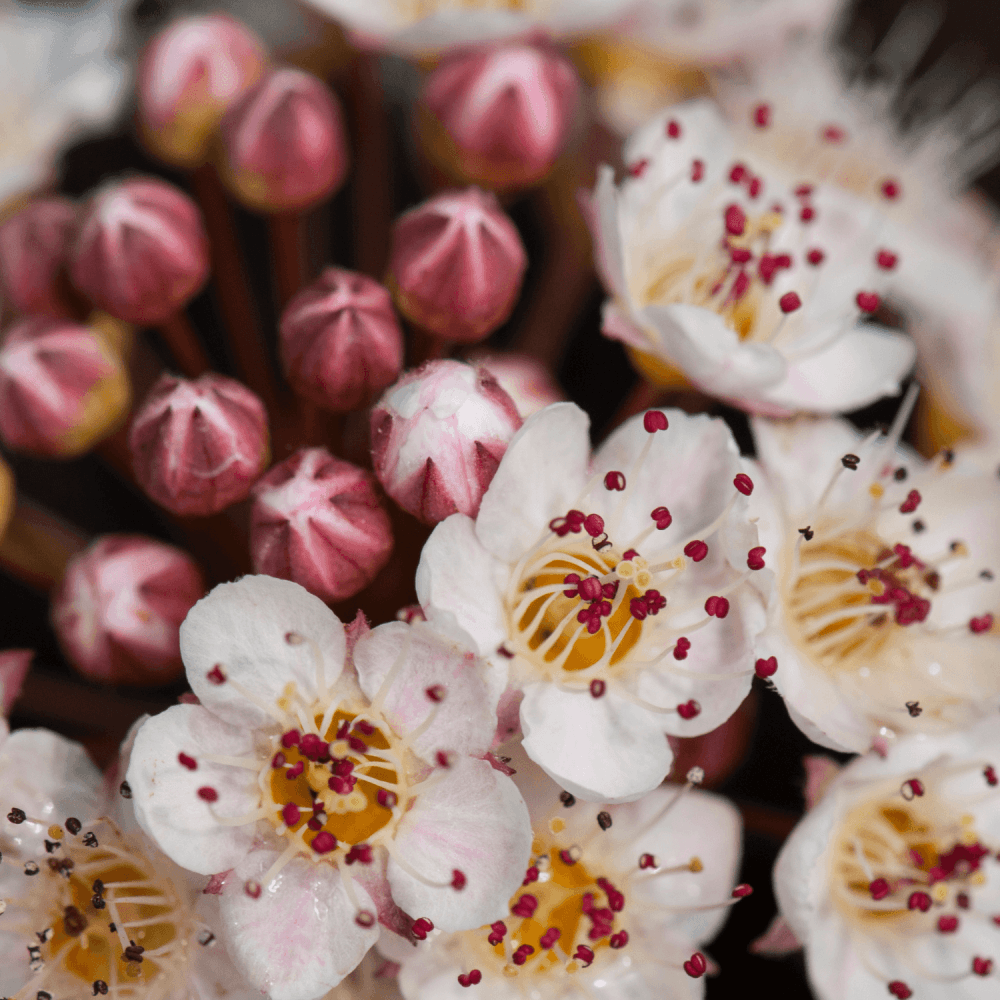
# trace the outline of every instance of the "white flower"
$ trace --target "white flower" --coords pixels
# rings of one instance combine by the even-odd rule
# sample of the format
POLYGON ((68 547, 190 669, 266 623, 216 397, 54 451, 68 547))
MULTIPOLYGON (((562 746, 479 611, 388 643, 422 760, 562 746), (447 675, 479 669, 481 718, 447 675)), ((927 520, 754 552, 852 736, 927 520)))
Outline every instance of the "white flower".
POLYGON ((6 0, 0 4, 0 137, 0 203, 51 181, 57 155, 83 128, 104 126, 114 118, 125 92, 125 70, 113 55, 118 40, 121 0, 99 0, 72 10, 64 6, 26 6, 6 0))
POLYGON ((749 887, 732 888, 740 853, 740 823, 736 809, 720 798, 681 785, 663 785, 638 802, 621 805, 585 805, 562 792, 518 750, 514 751, 515 780, 529 805, 534 833, 531 862, 503 920, 459 934, 432 933, 415 949, 386 933, 378 946, 401 963, 399 984, 405 1000, 457 1000, 478 995, 501 1000, 607 997, 611 1000, 648 1000, 703 996, 699 944, 716 936, 731 905, 749 891, 749 887))
POLYGON ((439 524, 425 546, 417 572, 417 595, 430 621, 458 623, 491 662, 497 691, 508 683, 524 692, 519 714, 526 753, 563 787, 583 799, 618 802, 634 800, 659 785, 673 759, 664 733, 687 736, 708 732, 724 722, 741 703, 750 686, 750 642, 763 623, 761 601, 745 579, 764 563, 740 490, 753 490, 724 422, 667 411, 652 411, 621 426, 591 460, 587 416, 573 404, 559 402, 530 417, 511 442, 484 497, 477 520, 456 514, 439 524))
POLYGON ((845 422, 801 418, 794 422, 753 421, 759 459, 758 487, 751 504, 778 580, 767 627, 758 641, 759 657, 778 661, 773 679, 797 725, 814 741, 838 749, 865 751, 880 737, 888 741, 898 732, 958 729, 1000 705, 1000 642, 992 624, 1000 609, 1000 486, 995 475, 945 453, 930 463, 896 448, 898 433, 910 407, 905 404, 893 433, 864 438, 845 422))
POLYGON ((539 31, 556 36, 581 34, 614 23, 635 0, 307 0, 311 5, 340 21, 365 43, 406 53, 433 52, 464 44, 507 39, 539 31))
POLYGON ((249 981, 276 1000, 306 1000, 323 995, 357 965, 378 935, 377 919, 407 933, 415 916, 452 931, 478 925, 502 912, 520 878, 531 840, 526 809, 513 783, 483 759, 494 733, 496 700, 489 697, 476 658, 422 624, 389 623, 370 632, 354 627, 353 663, 345 666, 346 640, 342 624, 324 604, 295 583, 258 575, 219 586, 193 608, 181 628, 181 649, 191 686, 202 704, 176 706, 144 723, 136 737, 128 776, 138 823, 175 862, 201 874, 226 873, 219 903, 229 952, 249 981))
POLYGON ((989 718, 964 733, 937 738, 923 734, 903 738, 882 758, 873 753, 852 762, 834 781, 823 799, 800 823, 782 849, 775 870, 775 886, 781 913, 805 948, 811 984, 820 1000, 883 1000, 887 995, 903 1000, 971 1000, 996 996, 1000 899, 1000 867, 995 856, 1000 843, 1000 798, 996 768, 1000 766, 1000 723, 989 718))
POLYGON ((107 996, 113 1000, 154 995, 163 1000, 254 1000, 256 991, 243 982, 214 936, 213 897, 201 894, 203 880, 193 879, 158 852, 128 820, 128 807, 114 791, 112 800, 82 747, 46 730, 18 730, 0 748, 0 785, 3 789, 6 818, 0 818, 0 913, 0 992, 4 995, 107 996))
POLYGON ((655 382, 672 365, 702 390, 755 412, 784 416, 799 410, 834 412, 855 408, 894 391, 913 362, 914 347, 906 336, 860 320, 879 307, 882 278, 877 262, 875 233, 880 222, 877 208, 830 186, 798 187, 737 145, 717 109, 709 100, 696 100, 662 113, 630 140, 624 153, 629 175, 616 187, 610 168, 603 168, 596 187, 593 210, 597 264, 612 298, 605 307, 604 333, 627 344, 641 370, 655 382))

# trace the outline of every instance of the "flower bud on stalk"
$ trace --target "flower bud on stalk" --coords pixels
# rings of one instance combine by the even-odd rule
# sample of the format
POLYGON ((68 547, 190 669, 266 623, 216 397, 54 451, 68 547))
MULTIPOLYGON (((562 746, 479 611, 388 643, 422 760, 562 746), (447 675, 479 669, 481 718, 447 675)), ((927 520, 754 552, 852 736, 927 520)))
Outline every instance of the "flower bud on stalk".
POLYGON ((48 196, 34 199, 0 226, 0 295, 19 312, 56 318, 70 317, 72 313, 60 281, 77 221, 77 206, 66 197, 48 196))
POLYGON ((227 109, 258 81, 265 71, 268 59, 264 43, 245 25, 226 14, 216 13, 206 16, 184 17, 167 26, 146 47, 140 62, 137 92, 137 114, 140 133, 147 148, 158 157, 174 166, 193 169, 207 158, 212 137, 227 109))
POLYGON ((135 415, 128 437, 136 479, 147 494, 157 503, 179 516, 205 516, 219 512, 247 496, 269 461, 269 436, 265 408, 258 397, 237 381, 210 373, 194 381, 164 375, 154 386, 135 415))
POLYGON ((321 407, 336 412, 345 412, 366 407, 400 375, 403 359, 403 336, 388 293, 383 286, 361 274, 329 266, 318 279, 296 295, 282 314, 280 329, 280 352, 287 377, 295 392, 321 407))
POLYGON ((470 344, 482 340, 507 319, 516 301, 527 264, 527 256, 519 234, 494 197, 473 187, 462 191, 447 191, 406 212, 394 223, 388 283, 398 309, 408 320, 441 340, 470 344))
POLYGON ((493 189, 522 188, 542 181, 565 146, 579 98, 579 80, 571 63, 549 45, 522 43, 460 51, 444 59, 425 81, 421 104, 420 131, 426 153, 452 176, 493 189))
POLYGON ((432 361, 409 373, 387 391, 371 413, 372 456, 375 473, 387 493, 404 509, 427 524, 435 524, 457 511, 474 517, 511 438, 522 424, 513 401, 488 372, 457 361, 432 361))
POLYGON ((210 272, 209 246, 199 209, 185 193, 156 178, 136 177, 107 186, 93 197, 84 213, 71 255, 70 273, 73 284, 97 306, 116 317, 137 324, 159 324, 173 316, 204 286, 210 272))
POLYGON ((370 473, 334 457, 324 448, 301 449, 271 470, 254 486, 251 516, 251 552, 255 572, 294 581, 327 602, 347 599, 368 585, 387 561, 394 545, 390 520, 370 473))
POLYGON ((88 679, 108 683, 161 685, 174 679, 182 669, 179 647, 179 628, 191 607, 204 595, 205 587, 200 571, 192 559, 183 551, 147 537, 120 534, 103 536, 70 561, 63 581, 52 599, 52 622, 62 647, 72 665, 88 679))
POLYGON ((220 126, 224 157, 222 176, 230 190, 246 207, 267 213, 294 212, 322 201, 343 183, 349 162, 348 146, 340 105, 332 91, 320 79, 296 69, 284 68, 269 72, 257 85, 228 110, 220 126))
POLYGON ((102 336, 86 326, 38 317, 21 321, 9 329, 0 351, 0 437, 8 447, 40 456, 67 458, 83 454, 114 428, 128 410, 131 389, 121 359, 102 336))

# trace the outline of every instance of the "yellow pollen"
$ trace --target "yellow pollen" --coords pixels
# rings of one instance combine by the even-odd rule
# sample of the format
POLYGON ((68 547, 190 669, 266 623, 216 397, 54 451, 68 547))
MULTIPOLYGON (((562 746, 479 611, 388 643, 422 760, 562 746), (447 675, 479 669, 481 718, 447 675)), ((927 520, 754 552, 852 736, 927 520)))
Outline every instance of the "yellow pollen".
POLYGON ((550 830, 553 834, 557 834, 563 831, 566 825, 564 821, 560 818, 557 817, 550 820, 548 825, 550 830))
POLYGON ((62 827, 57 825, 52 825, 48 828, 47 833, 49 838, 54 841, 61 841, 65 837, 65 833, 62 827))
POLYGON ((872 497, 876 499, 881 499, 885 491, 881 484, 877 483, 872 483, 869 488, 869 492, 872 497))
POLYGON ((930 894, 935 902, 942 903, 946 901, 949 895, 949 889, 947 885, 943 883, 939 883, 932 887, 930 894))
POLYGON ((696 873, 703 871, 703 864, 699 857, 695 856, 690 859, 688 866, 689 871, 696 873))

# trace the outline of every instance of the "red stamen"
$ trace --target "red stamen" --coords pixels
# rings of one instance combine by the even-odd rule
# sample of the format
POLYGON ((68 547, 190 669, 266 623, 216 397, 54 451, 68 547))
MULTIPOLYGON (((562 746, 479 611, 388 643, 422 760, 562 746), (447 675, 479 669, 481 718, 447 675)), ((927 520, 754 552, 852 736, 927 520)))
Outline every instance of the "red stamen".
POLYGON ((742 235, 745 230, 746 222, 746 215, 740 206, 736 204, 730 204, 725 211, 725 227, 727 232, 732 235, 737 236, 742 235))
POLYGON ((626 487, 626 480, 624 474, 619 471, 609 471, 604 478, 604 484, 606 489, 610 491, 623 491, 626 487))
POLYGON ((187 769, 192 771, 197 769, 197 761, 190 756, 182 752, 178 753, 178 762, 187 769))
POLYGON ((818 248, 813 248, 808 251, 806 255, 806 259, 809 264, 813 266, 817 266, 821 264, 825 258, 825 254, 824 251, 818 248))
POLYGON ((771 108, 769 104, 765 103, 761 103, 756 106, 753 111, 753 122, 759 128, 765 128, 769 126, 771 119, 771 108))
POLYGON ((691 978, 699 978, 704 975, 707 970, 707 961, 704 955, 699 952, 695 952, 688 960, 683 963, 683 969, 691 978))
POLYGON ((668 421, 666 416, 662 411, 656 410, 649 410, 644 414, 643 421, 644 428, 647 432, 652 433, 668 429, 668 421))
POLYGON ((762 658, 757 659, 755 665, 755 673, 759 678, 766 679, 774 675, 777 670, 778 664, 775 655, 766 659, 762 658))
POLYGON ((212 786, 202 786, 197 791, 198 797, 209 803, 215 803, 218 799, 218 793, 212 786))
POLYGON ((747 565, 752 570, 759 570, 765 567, 765 563, 763 557, 766 551, 765 547, 761 546, 757 546, 748 551, 747 565))
POLYGON ((705 559, 708 553, 708 545, 702 540, 695 539, 688 543, 683 550, 684 554, 690 558, 695 562, 699 562, 705 559))
POLYGON ((673 657, 679 661, 686 659, 691 646, 690 640, 682 636, 677 639, 673 652, 673 657))
POLYGON ((723 619, 727 616, 730 608, 730 603, 727 598, 720 596, 710 596, 705 603, 705 610, 708 615, 723 619))
POLYGON ((878 308, 880 303, 880 299, 877 293, 861 291, 857 293, 855 301, 858 307, 861 311, 869 314, 875 312, 878 308))
POLYGON ((680 124, 674 119, 670 119, 667 123, 666 128, 666 136, 674 140, 680 138, 682 132, 680 124))
POLYGON ((779 297, 779 307, 784 314, 788 314, 797 310, 801 307, 802 303, 800 296, 794 291, 790 291, 779 297))

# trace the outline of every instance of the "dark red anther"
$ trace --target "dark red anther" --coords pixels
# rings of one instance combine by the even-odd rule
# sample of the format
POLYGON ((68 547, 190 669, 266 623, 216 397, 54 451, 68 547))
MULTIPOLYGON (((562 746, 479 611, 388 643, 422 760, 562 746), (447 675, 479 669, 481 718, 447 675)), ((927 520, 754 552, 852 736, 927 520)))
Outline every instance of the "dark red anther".
POLYGON ((732 301, 739 301, 746 293, 750 286, 751 280, 745 271, 741 271, 737 276, 732 286, 731 293, 732 301))
POLYGON ((730 256, 733 263, 738 264, 744 264, 748 262, 752 259, 752 255, 751 251, 745 248, 737 248, 730 248, 730 256))
POLYGON ((983 774, 986 781, 990 786, 996 786, 998 783, 998 779, 996 771, 994 767, 989 765, 984 768, 983 774))
POLYGON ((517 966, 524 965, 528 958, 533 954, 535 950, 533 946, 526 944, 521 944, 513 954, 512 959, 517 966))
POLYGON ((347 738, 350 728, 350 720, 344 719, 339 725, 336 733, 336 737, 338 740, 347 738))
POLYGON ((593 679, 590 684, 589 689, 592 697, 599 698, 604 696, 606 689, 606 682, 600 679, 593 679))
POLYGON ((359 737, 352 734, 347 737, 347 742, 350 749, 357 753, 362 754, 366 753, 370 747, 359 737))
POLYGON ((677 712, 680 717, 685 720, 689 720, 695 718, 700 714, 701 710, 700 704, 696 700, 692 699, 687 702, 677 706, 677 712))
POLYGON ((771 121, 771 106, 766 103, 759 103, 753 110, 753 123, 759 128, 765 128, 769 126, 771 121))
POLYGON ((292 729, 282 734, 281 741, 282 746, 287 749, 299 745, 301 738, 300 732, 296 729, 292 729))
POLYGON ((903 783, 902 788, 904 796, 909 800, 915 797, 922 797, 925 793, 925 788, 923 784, 919 779, 914 778, 908 780, 903 783))
POLYGON ((585 531, 592 537, 596 537, 600 535, 604 532, 604 519, 598 514, 587 515, 583 523, 585 531))
POLYGON ((615 581, 603 584, 602 587, 602 596, 607 600, 614 600, 618 591, 620 581, 616 580, 615 581))
POLYGON ((355 730, 365 736, 372 736, 376 731, 376 727, 370 722, 363 720, 357 720, 354 725, 355 730))
POLYGON ((453 761, 452 755, 448 751, 438 750, 435 755, 435 759, 438 766, 445 768, 451 768, 453 761))
POLYGON ((286 770, 285 775, 286 779, 291 780, 300 776, 304 771, 304 762, 300 760, 291 767, 286 770))
POLYGON ((533 865, 528 867, 526 871, 525 877, 522 882, 522 886, 526 886, 537 881, 539 877, 539 869, 533 865))
POLYGON ((550 927, 540 938, 540 946, 544 949, 551 949, 561 936, 561 931, 555 927, 550 927))
POLYGON ((919 910, 924 913, 928 912, 932 904, 932 899, 928 893, 920 891, 915 891, 910 894, 907 903, 908 910, 919 910))
POLYGON ((565 866, 572 866, 576 864, 576 860, 568 849, 564 849, 559 852, 560 861, 561 860, 565 866))
POLYGON ((349 777, 344 777, 334 774, 327 780, 328 788, 336 794, 342 796, 350 794, 354 787, 354 781, 349 777))
POLYGON ((479 984, 482 980, 482 972, 478 969, 472 969, 468 974, 459 974, 457 978, 461 986, 466 987, 479 984))
POLYGON ((784 315, 798 310, 802 304, 801 299, 797 293, 793 291, 789 291, 779 298, 779 307, 784 315))
POLYGON ((282 809, 282 818, 287 827, 291 827, 298 823, 301 817, 299 807, 294 803, 288 802, 282 809))
POLYGON ((742 235, 745 230, 746 222, 746 217, 745 213, 741 207, 735 203, 728 206, 725 211, 725 227, 727 232, 732 235, 737 236, 742 235))
POLYGON ((271 767, 275 769, 282 768, 286 764, 287 760, 284 754, 279 751, 273 757, 271 763, 271 767))
POLYGON ((244 884, 244 892, 249 898, 258 899, 262 892, 262 887, 259 882, 252 880, 247 880, 244 884))
POLYGON ((215 664, 211 670, 207 672, 207 678, 212 684, 219 685, 223 684, 226 680, 226 676, 222 668, 221 664, 215 664))
POLYGON ((898 181, 894 179, 885 179, 881 184, 880 189, 882 196, 889 200, 895 200, 901 193, 901 187, 898 181))
POLYGON ((197 761, 190 756, 182 752, 178 753, 178 762, 184 767, 192 771, 197 769, 197 761))
POLYGON ((209 803, 215 803, 218 799, 218 792, 212 786, 202 786, 197 791, 198 797, 209 803))
POLYGON ((590 948, 584 945, 578 945, 574 953, 573 958, 584 963, 583 967, 585 968, 592 964, 594 960, 594 951, 590 948))
POLYGON ((731 183, 737 184, 741 183, 748 173, 747 168, 742 163, 735 163, 732 167, 729 174, 729 179, 731 183))
POLYGON ((654 433, 658 431, 665 431, 668 427, 668 421, 666 416, 662 411, 656 410, 649 410, 644 414, 643 421, 644 429, 649 433, 654 433))
POLYGON ((677 639, 673 651, 673 657, 679 661, 686 659, 691 646, 690 640, 682 636, 677 639))
POLYGON ((623 930, 610 936, 609 941, 610 947, 614 949, 620 949, 625 947, 630 939, 627 931, 623 930))
POLYGON ((740 899, 748 897, 753 893, 753 889, 751 885, 745 883, 735 886, 731 893, 732 898, 740 899))
POLYGON ((347 777, 351 776, 355 766, 353 762, 347 759, 335 759, 332 765, 333 773, 341 777, 347 777))
POLYGON ((879 268, 885 270, 893 270, 898 262, 898 255, 885 249, 880 249, 876 255, 876 263, 879 268))
POLYGON ((568 590, 563 591, 563 596, 570 598, 578 596, 578 590, 577 586, 581 580, 579 574, 571 573, 564 577, 563 583, 571 586, 568 590))
POLYGON ((491 924, 491 932, 488 938, 489 943, 494 946, 501 943, 507 932, 507 928, 503 921, 497 921, 491 924))
POLYGON ((428 918, 418 918, 411 926, 411 933, 419 940, 425 940, 429 932, 435 928, 433 924, 428 918))
POLYGON ((604 478, 604 485, 607 490, 622 491, 626 489, 626 479, 623 473, 619 471, 609 471, 604 478))
POLYGON ((632 617, 639 621, 643 621, 647 617, 648 609, 646 602, 642 597, 637 597, 630 600, 629 609, 632 617))
POLYGON ((425 689, 425 695, 431 702, 439 703, 443 701, 446 694, 446 690, 444 686, 439 684, 435 684, 425 689))
POLYGON ((705 610, 708 615, 723 619, 727 616, 730 608, 730 603, 727 598, 720 596, 710 596, 705 603, 705 610))
POLYGON ((511 908, 511 912, 513 915, 527 919, 532 917, 538 906, 538 901, 536 897, 528 892, 520 896, 511 908))
POLYGON ((894 980, 887 983, 888 992, 899 1000, 908 1000, 912 995, 912 991, 905 982, 898 980, 894 980))
POLYGON ((811 248, 806 255, 806 259, 809 264, 813 266, 819 266, 825 258, 825 254, 824 251, 818 248, 811 248))
POLYGON ((699 562, 705 559, 708 553, 708 544, 699 538, 688 543, 683 550, 684 554, 690 558, 695 562, 699 562))
POLYGON ((667 601, 657 589, 651 589, 644 592, 643 599, 646 605, 647 613, 654 616, 667 605, 667 601))
POLYGON ((328 743, 315 734, 307 733, 301 737, 299 744, 299 750, 301 754, 311 761, 317 761, 322 757, 327 756, 329 752, 329 747, 328 743))
POLYGON ((766 551, 765 547, 761 546, 757 546, 749 550, 747 560, 747 564, 750 569, 756 571, 764 568, 765 564, 763 557, 766 551))
POLYGON ((941 933, 953 933, 957 931, 959 926, 959 921, 957 916, 951 915, 940 916, 937 922, 937 930, 941 933))
POLYGON ((889 895, 891 891, 890 885, 885 878, 880 877, 873 880, 869 883, 869 891, 873 899, 877 901, 883 899, 889 895))
POLYGON ((641 870, 646 869, 650 869, 656 867, 655 857, 650 853, 644 853, 640 855, 638 866, 641 870))
POLYGON ((697 183, 704 179, 705 165, 701 159, 693 159, 691 167, 691 179, 692 183, 697 183))
POLYGON ((584 601, 592 602, 601 599, 602 595, 602 587, 600 581, 597 577, 592 576, 580 582, 578 586, 579 595, 584 601))
POLYGON ((314 816, 307 821, 306 825, 308 829, 318 834, 322 829, 324 823, 314 816))
POLYGON ((672 139, 679 139, 682 133, 680 123, 674 119, 671 119, 667 122, 665 131, 667 136, 672 139))
POLYGON ((989 631, 992 627, 994 622, 994 617, 990 612, 979 617, 972 617, 969 622, 969 627, 972 632, 977 634, 989 631))
POLYGON ((972 972, 976 975, 984 977, 990 975, 993 967, 992 959, 975 956, 972 961, 972 972))
POLYGON ((799 184, 794 190, 794 195, 800 199, 811 197, 814 189, 812 184, 799 184))
POLYGON ((859 291, 856 296, 855 300, 858 307, 861 311, 868 314, 873 313, 879 308, 880 302, 880 298, 877 293, 871 292, 859 291))
POLYGON ((847 137, 847 133, 842 127, 835 125, 828 125, 821 129, 821 137, 824 142, 835 145, 843 143, 847 137))
POLYGON ((753 493, 754 485, 750 477, 746 473, 742 473, 737 474, 733 481, 735 488, 742 494, 748 496, 753 493))
POLYGON ((642 177, 648 167, 650 160, 647 158, 643 158, 628 166, 627 170, 630 176, 637 179, 642 177))
POLYGON ((762 679, 770 678, 777 670, 778 664, 775 655, 768 658, 758 658, 755 663, 755 674, 762 679))
POLYGON ((345 856, 346 863, 350 865, 355 863, 368 864, 372 863, 373 859, 373 854, 372 849, 369 844, 362 843, 352 846, 345 856))
POLYGON ((816 216, 816 211, 814 207, 810 205, 805 205, 800 209, 799 216, 801 223, 808 223, 814 220, 816 216))
POLYGON ((467 884, 467 877, 463 872, 458 869, 453 869, 452 873, 451 886, 454 889, 458 891, 464 889, 467 884))
POLYGON ((761 193, 763 189, 763 181, 758 177, 752 177, 747 185, 747 191, 751 199, 756 199, 761 193))
POLYGON ((916 489, 909 491, 905 499, 899 508, 900 513, 907 514, 914 512, 918 507, 922 499, 921 494, 916 489))
POLYGON ((338 842, 336 838, 332 834, 324 830, 320 830, 314 837, 310 845, 313 851, 318 854, 326 854, 336 849, 338 842))
POLYGON ((699 978, 704 975, 708 968, 707 961, 704 955, 699 952, 695 952, 688 960, 683 963, 683 969, 691 978, 699 978))
POLYGON ((665 506, 661 506, 654 509, 650 515, 656 524, 657 530, 664 530, 669 527, 672 522, 672 516, 669 510, 665 506))

